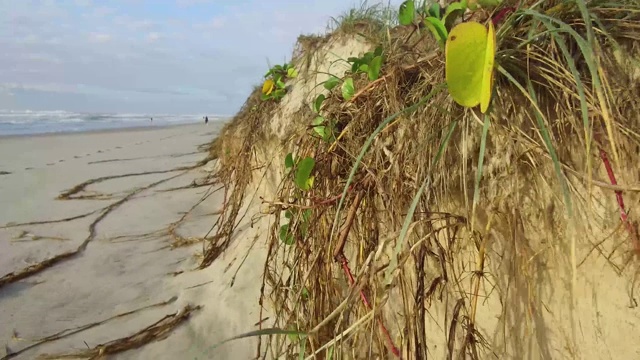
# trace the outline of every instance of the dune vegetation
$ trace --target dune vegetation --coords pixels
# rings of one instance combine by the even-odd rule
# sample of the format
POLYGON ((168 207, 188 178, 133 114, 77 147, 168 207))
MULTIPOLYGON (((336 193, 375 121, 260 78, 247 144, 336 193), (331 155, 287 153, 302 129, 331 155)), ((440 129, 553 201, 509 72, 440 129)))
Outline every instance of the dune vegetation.
POLYGON ((259 302, 272 316, 256 334, 266 335, 256 349, 271 358, 330 359, 380 358, 563 359, 639 358, 640 350, 629 335, 640 325, 635 282, 640 244, 637 227, 639 198, 640 112, 640 5, 637 0, 514 1, 470 0, 439 5, 426 1, 406 1, 398 8, 364 5, 332 20, 326 35, 301 35, 290 63, 272 67, 210 149, 218 161, 215 179, 225 187, 225 206, 216 225, 216 235, 207 244, 201 267, 208 266, 228 248, 241 218, 268 216, 272 223, 259 302), (250 201, 261 201, 264 209, 254 215, 243 210, 250 201))

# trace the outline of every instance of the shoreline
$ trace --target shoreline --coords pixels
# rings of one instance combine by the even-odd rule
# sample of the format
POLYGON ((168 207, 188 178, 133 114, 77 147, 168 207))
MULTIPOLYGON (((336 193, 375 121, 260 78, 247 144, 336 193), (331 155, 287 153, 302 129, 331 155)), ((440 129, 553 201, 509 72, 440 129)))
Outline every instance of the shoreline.
MULTIPOLYGON (((48 132, 44 133, 24 134, 0 134, 0 140, 4 139, 17 138, 46 137, 75 135, 98 134, 108 134, 124 132, 132 132, 147 131, 160 130, 170 128, 175 128, 200 125, 207 126, 201 122, 195 122, 191 123, 169 124, 142 126, 135 126, 114 128, 73 131, 48 132)), ((220 123, 222 126, 228 119, 217 121, 209 121, 213 124, 220 123)))

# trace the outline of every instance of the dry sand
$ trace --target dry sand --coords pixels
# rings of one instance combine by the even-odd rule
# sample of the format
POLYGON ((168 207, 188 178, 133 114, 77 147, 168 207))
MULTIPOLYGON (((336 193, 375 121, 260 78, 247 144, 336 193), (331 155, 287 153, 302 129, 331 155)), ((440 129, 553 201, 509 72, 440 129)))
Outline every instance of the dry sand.
POLYGON ((240 340, 228 343, 214 350, 208 350, 215 343, 243 332, 254 330, 259 317, 258 295, 264 257, 252 235, 263 232, 265 224, 241 225, 236 235, 241 241, 235 241, 221 259, 205 270, 196 270, 202 243, 173 249, 169 227, 189 212, 175 232, 182 237, 204 237, 216 220, 215 212, 221 208, 223 191, 213 192, 217 186, 185 187, 206 177, 215 165, 213 161, 191 169, 179 169, 196 165, 207 157, 206 147, 199 149, 199 145, 208 144, 219 130, 219 124, 213 123, 208 126, 198 125, 116 132, 0 138, 0 200, 0 277, 20 270, 62 253, 81 248, 77 255, 19 281, 0 286, 0 358, 32 359, 44 354, 65 354, 79 352, 131 335, 188 306, 201 307, 168 333, 165 339, 136 349, 116 354, 113 358, 136 359, 247 359, 255 356, 255 339, 240 340), (91 184, 67 200, 56 199, 62 192, 88 180, 110 176, 150 172, 152 173, 108 179, 91 184), (113 319, 114 316, 158 304, 165 303, 113 319), (54 334, 61 335, 50 341, 41 341, 54 334), (14 357, 10 355, 31 347, 14 357), (206 195, 207 199, 194 207, 206 195), (67 221, 55 220, 78 217, 67 221))

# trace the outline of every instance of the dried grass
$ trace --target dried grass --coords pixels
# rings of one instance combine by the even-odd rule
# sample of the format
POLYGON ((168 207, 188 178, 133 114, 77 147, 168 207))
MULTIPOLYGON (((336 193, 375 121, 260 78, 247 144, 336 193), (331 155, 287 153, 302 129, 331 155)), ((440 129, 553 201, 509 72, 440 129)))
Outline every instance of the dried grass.
MULTIPOLYGON (((273 221, 261 300, 273 303, 276 327, 308 331, 304 355, 326 358, 387 358, 394 343, 406 358, 421 359, 444 353, 447 358, 525 357, 524 339, 542 322, 542 284, 567 278, 567 287, 575 287, 580 254, 586 258, 598 254, 622 274, 635 250, 616 212, 616 189, 634 207, 639 201, 636 169, 640 147, 637 66, 640 8, 632 1, 587 4, 594 28, 590 35, 579 6, 557 8, 559 1, 522 2, 522 10, 507 18, 498 30, 496 89, 489 117, 455 104, 444 90, 437 93, 417 110, 399 115, 376 136, 351 181, 352 167, 368 138, 385 119, 419 102, 444 82, 444 62, 434 42, 391 29, 381 80, 372 83, 363 77, 356 77, 357 97, 344 103, 335 89, 325 102, 322 115, 335 121, 339 140, 329 144, 312 136, 313 130, 299 128, 313 119, 308 110, 298 112, 282 142, 298 156, 312 156, 316 160, 314 188, 300 200, 290 175, 283 180, 271 205, 273 221), (278 236, 282 214, 288 208, 312 208, 312 215, 306 238, 297 238, 294 246, 283 246, 278 236), (601 166, 600 150, 609 154, 621 185, 612 184, 601 166), (502 304, 502 314, 483 314, 482 303, 502 304), (356 274, 353 287, 342 272, 346 259, 356 274), (573 274, 549 272, 546 258, 573 274), (387 325, 393 335, 389 338, 375 326, 374 318, 387 325), (446 349, 435 350, 429 338, 446 342, 446 349), (371 304, 371 309, 354 296, 360 289, 371 304), (568 29, 587 42, 588 55, 568 29), (484 325, 504 330, 490 334, 482 330, 484 325), (338 214, 339 202, 346 211, 338 214)), ((250 149, 273 144, 265 139, 265 126, 275 110, 271 103, 260 103, 255 92, 215 145, 229 146, 231 155, 220 156, 220 179, 230 190, 218 230, 226 239, 210 247, 203 266, 209 265, 229 241, 257 160, 250 149)), ((300 343, 274 336, 269 343, 271 354, 290 357, 300 351, 300 343)), ((533 336, 542 357, 552 357, 547 338, 539 332, 533 336)), ((293 218, 292 227, 300 226, 302 218, 293 218)), ((507 7, 518 2, 505 1, 507 7)))

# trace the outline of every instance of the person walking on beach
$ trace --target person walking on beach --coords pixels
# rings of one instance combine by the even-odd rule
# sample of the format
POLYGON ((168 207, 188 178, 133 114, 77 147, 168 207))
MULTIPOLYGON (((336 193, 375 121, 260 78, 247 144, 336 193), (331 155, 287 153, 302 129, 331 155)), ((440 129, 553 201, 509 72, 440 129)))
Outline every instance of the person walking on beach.
POLYGON ((205 124, 208 125, 208 116, 205 116, 205 124))

